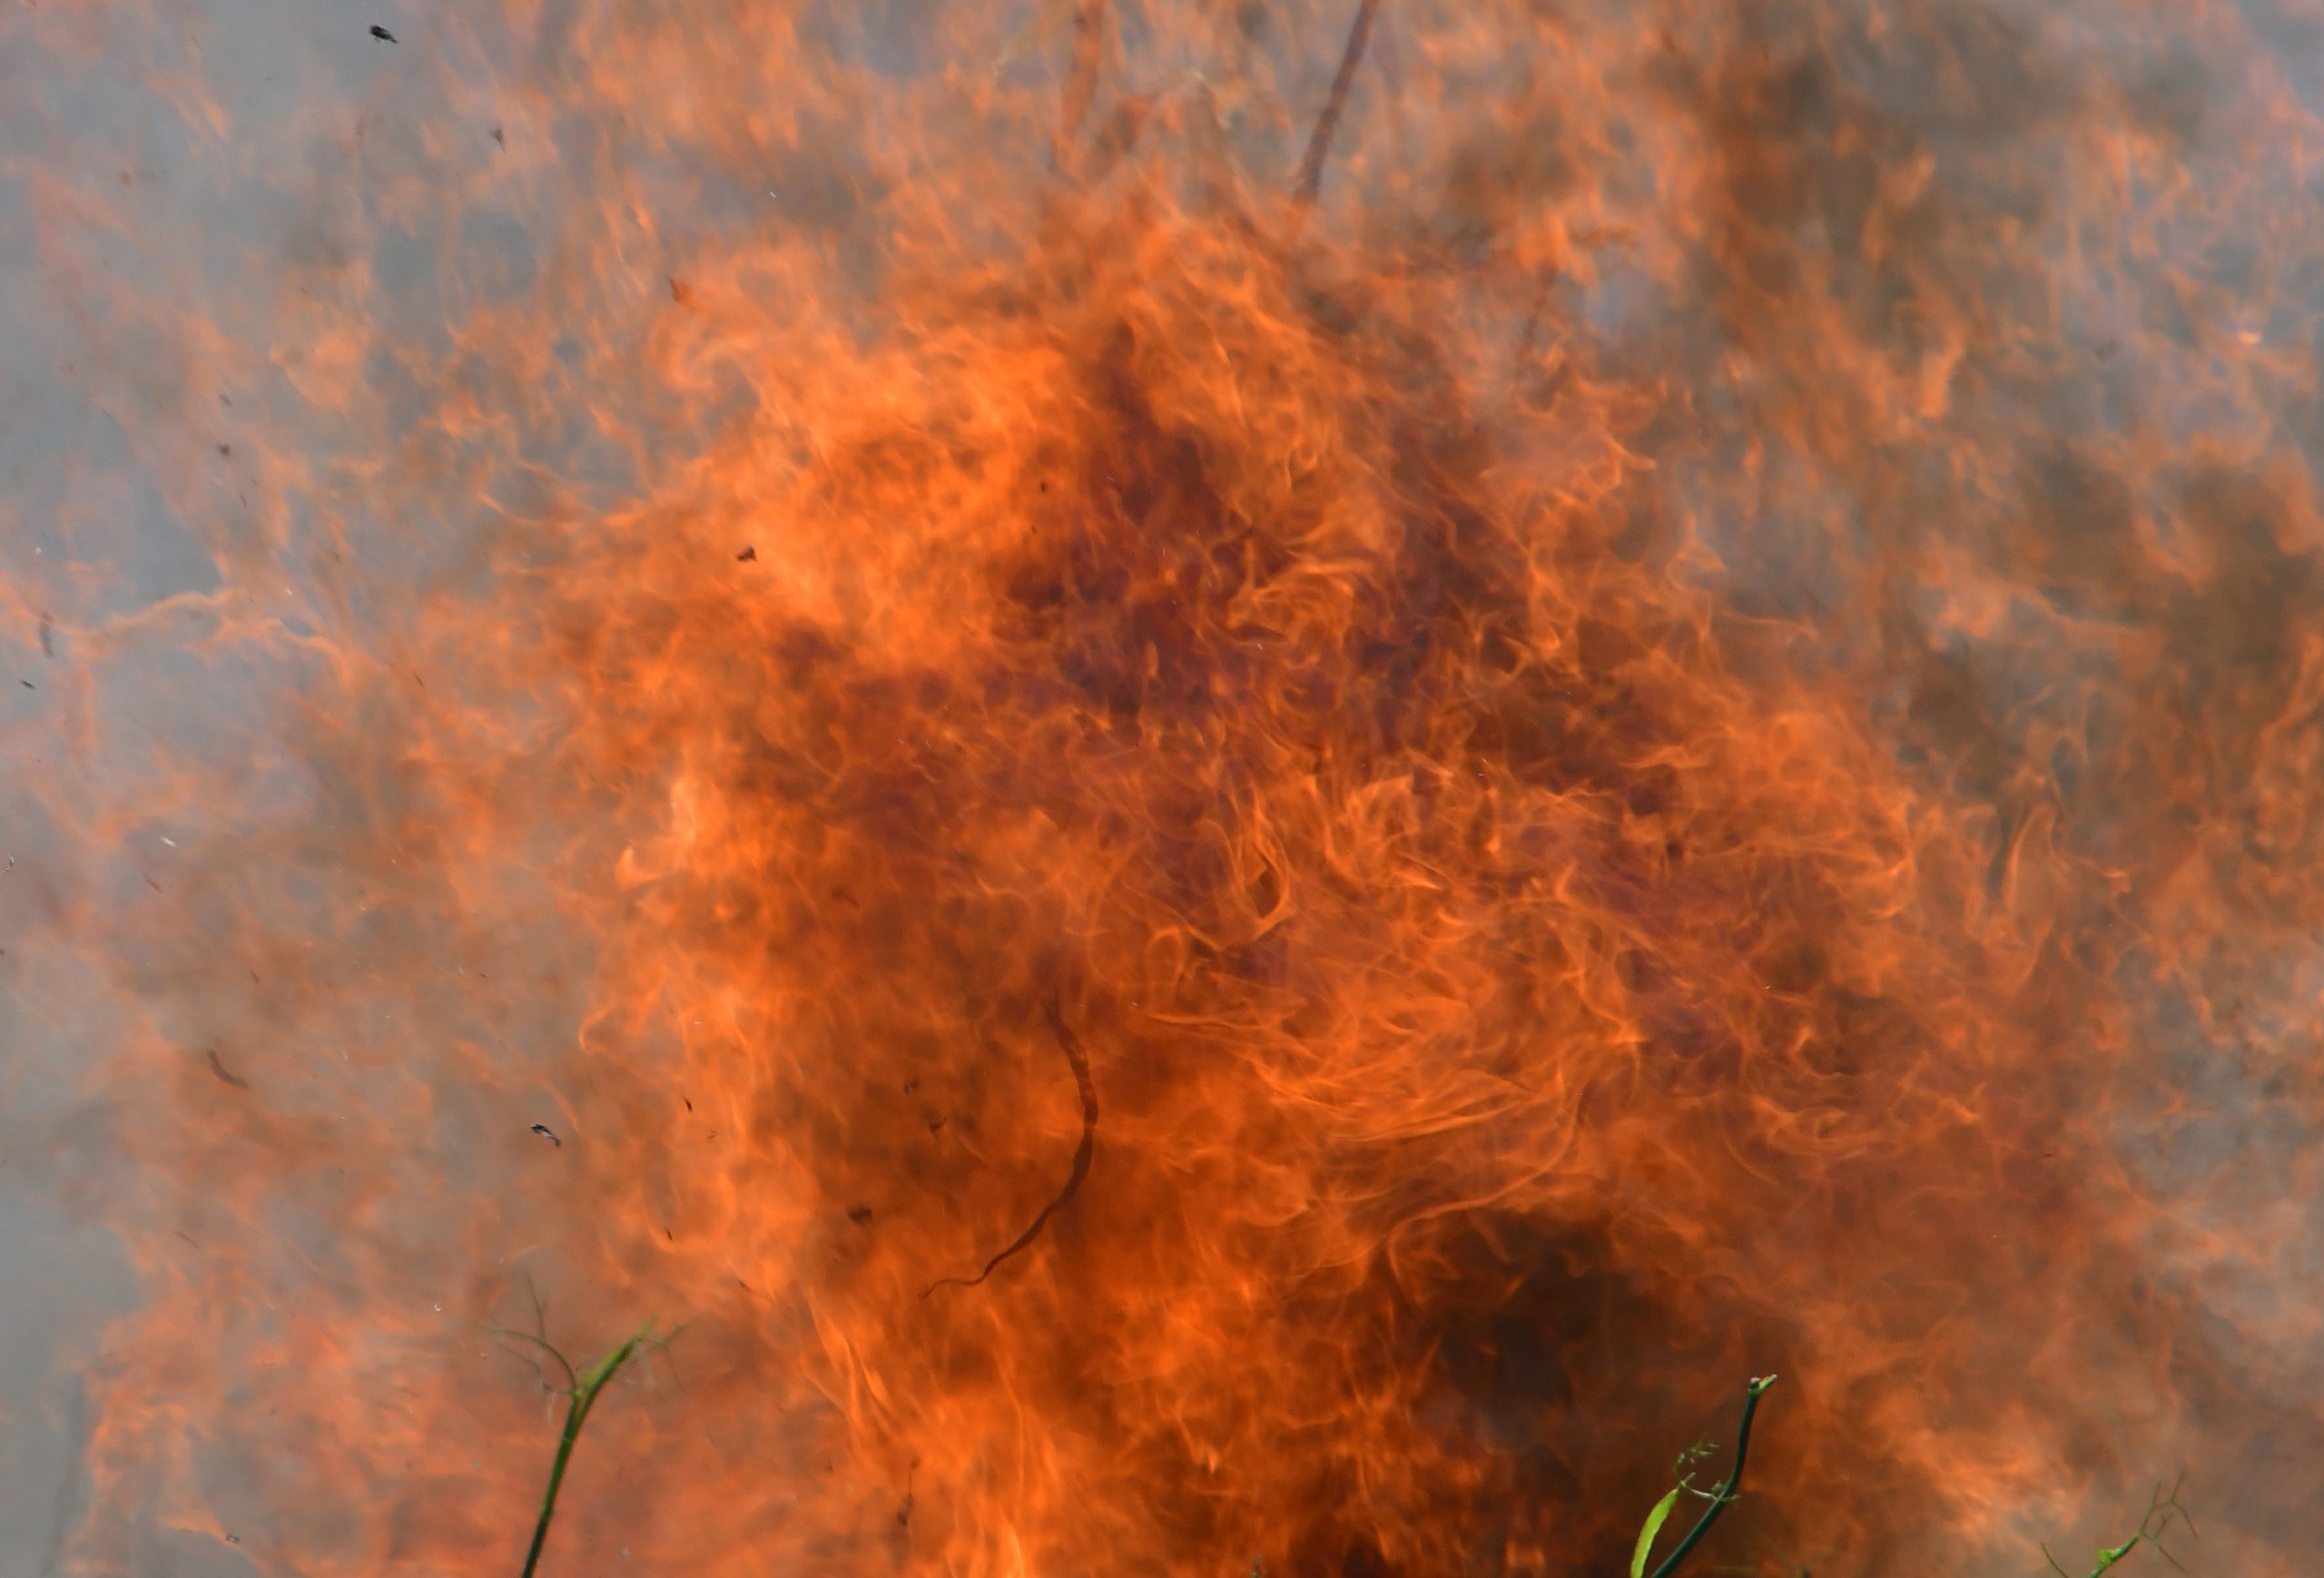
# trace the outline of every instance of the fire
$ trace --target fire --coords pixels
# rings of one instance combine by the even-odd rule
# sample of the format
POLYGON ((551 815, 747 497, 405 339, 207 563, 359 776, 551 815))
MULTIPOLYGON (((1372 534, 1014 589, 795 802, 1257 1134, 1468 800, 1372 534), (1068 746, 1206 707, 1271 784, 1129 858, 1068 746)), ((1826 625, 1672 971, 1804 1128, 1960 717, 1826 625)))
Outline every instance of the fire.
POLYGON ((582 1359, 652 1320, 679 1330, 608 1388, 566 1484, 543 1572, 1428 1574, 1615 1571, 1679 1447, 1728 1431, 1744 1377, 1780 1370, 1717 1562, 1763 1573, 2019 1572, 2040 1535, 2109 1535, 2183 1461, 2211 1562, 2290 1573, 2317 1539, 2324 1339, 2301 1276, 2316 1260, 2324 574, 2311 488, 2310 114, 2287 15, 2147 5, 1073 3, 652 7, 512 2, 286 40, 280 83, 179 12, 63 6, 0 24, 25 94, 5 176, 32 221, 44 375, 92 409, 9 498, 9 618, 47 687, 5 720, 30 852, 5 960, 25 1021, 88 1039, 54 1170, 127 1248, 142 1299, 89 1352, 91 1502, 60 1553, 68 1571, 146 1573, 203 1543, 263 1574, 512 1572, 556 1434, 527 1330, 582 1359), (76 97, 133 86, 186 151, 71 133, 76 97))

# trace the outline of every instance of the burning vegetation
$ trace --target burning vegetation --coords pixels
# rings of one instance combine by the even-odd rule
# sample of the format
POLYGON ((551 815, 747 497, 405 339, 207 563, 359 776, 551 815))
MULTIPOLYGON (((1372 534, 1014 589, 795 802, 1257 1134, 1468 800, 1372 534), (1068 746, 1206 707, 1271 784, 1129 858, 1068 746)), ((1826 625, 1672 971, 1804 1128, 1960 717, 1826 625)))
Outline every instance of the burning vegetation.
POLYGON ((2301 1572, 2324 1536, 2318 926, 2324 914, 2324 526, 2315 508, 2317 22, 2290 5, 1916 0, 1058 0, 688 6, 510 0, 285 41, 297 94, 261 88, 232 9, 25 8, 0 25, 7 177, 34 222, 44 375, 103 407, 8 499, 8 609, 59 698, 8 715, 10 756, 49 754, 13 801, 44 851, 2 968, 38 1022, 97 1025, 60 1172, 129 1248, 143 1293, 92 1363, 91 1503, 60 1555, 68 1571, 151 1573, 197 1540, 268 1575, 507 1573, 537 1511, 542 1573, 1452 1575, 1619 1572, 1689 1438, 1733 1439, 1744 1379, 1781 1372, 1751 1437, 1748 1488, 1686 1558, 1690 1571, 1961 1575, 2162 1531, 2180 1466, 2205 1536, 2171 1554, 2244 1575, 2301 1572), (127 84, 187 137, 151 197, 72 106, 127 84), (544 1356, 643 1328, 588 1372, 544 1356))

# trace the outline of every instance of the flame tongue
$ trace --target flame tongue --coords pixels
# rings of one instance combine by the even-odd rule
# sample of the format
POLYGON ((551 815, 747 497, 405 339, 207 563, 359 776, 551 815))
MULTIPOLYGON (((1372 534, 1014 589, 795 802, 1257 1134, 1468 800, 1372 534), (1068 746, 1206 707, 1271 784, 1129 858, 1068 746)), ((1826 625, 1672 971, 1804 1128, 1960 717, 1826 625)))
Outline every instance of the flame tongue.
MULTIPOLYGON (((2260 1404, 2318 1377, 2315 1318, 2267 1277, 2312 1253, 2313 966, 2319 582, 2300 444, 2271 424, 2305 370, 2256 279, 2298 254, 2280 231, 2223 261, 2197 243, 2268 209, 2250 185, 2207 201, 2181 164, 2291 183, 2312 129, 2289 88, 2167 15, 2017 20, 1989 5, 1759 5, 1662 33, 1623 7, 1374 5, 1298 6, 759 7, 681 27, 594 5, 397 26, 409 119, 309 128, 372 179, 347 242, 125 285, 107 312, 240 392, 237 489, 168 494, 213 547, 215 581, 123 615, 91 568, 41 643, 89 662, 96 716, 153 678, 163 614, 192 613, 201 676, 284 702, 263 731, 217 705, 139 769, 92 723, 41 814, 87 880, 45 878, 53 955, 121 988, 97 1199, 135 1252, 150 1302, 106 1339, 84 1565, 143 1572, 198 1534, 275 1573, 497 1573, 520 1543, 556 1426, 484 1336, 542 1287, 557 1343, 686 1322, 593 1413, 543 1569, 706 1572, 1479 1573, 1611 1569, 1692 1433, 1726 1431, 1744 1376, 1781 1370, 1725 1541, 1768 1568, 1959 1573, 2200 1447, 2241 1466, 2226 1552, 2262 1573, 2313 1525, 2239 1432, 2324 1445, 2315 1408, 2260 1404), (162 818, 202 816, 205 849, 145 897, 108 851, 162 818)), ((103 204, 40 185, 56 247, 113 258, 103 204)), ((59 67, 127 35, 87 18, 27 34, 59 67)), ((228 84, 171 66, 173 113, 223 125, 228 84)), ((243 192, 216 153, 186 177, 243 192)))
MULTIPOLYGON (((2091 1228, 2034 1147, 2057 1141, 2055 1108, 2011 1093, 2043 1077, 2046 1048, 2017 1023, 2031 915, 1991 912, 1984 829, 1912 789, 1843 693, 1737 672, 1705 597, 1673 575, 1669 545, 1614 534, 1659 505, 1604 409, 1580 400, 1498 436, 1465 411, 1424 306, 1302 281, 1297 261, 1208 225, 1105 231, 1073 309, 1029 323, 955 302, 933 343, 906 342, 823 412, 832 444, 766 506, 787 537, 753 579, 677 526, 655 552, 674 567, 589 654, 591 771, 681 783, 679 833, 653 855, 631 957, 689 1021, 763 1024, 691 1049, 683 1087, 747 1091, 740 1149, 765 1180, 731 1208, 746 1220, 775 1195, 813 1227, 741 1273, 754 1287, 796 1288, 844 1366, 818 1389, 851 1394, 849 1449, 913 1466, 914 1546, 979 1566, 1004 1536, 1039 1572, 1102 1548, 1135 1563, 1261 1558, 1289 1570, 1571 1560, 1610 1530, 1572 1509, 1592 1462, 1636 1474, 1669 1445, 1643 1430, 1606 1458, 1607 1419, 1747 1372, 1756 1352, 1817 1355, 1814 1419, 1777 1453, 1796 1499, 1814 1466, 1868 1454, 1935 1474, 1927 1352, 1895 1332, 2002 1274, 1980 1228, 2005 1205, 2072 1238, 2091 1228)), ((716 1192, 741 1156, 656 1158, 690 1190, 716 1192)))

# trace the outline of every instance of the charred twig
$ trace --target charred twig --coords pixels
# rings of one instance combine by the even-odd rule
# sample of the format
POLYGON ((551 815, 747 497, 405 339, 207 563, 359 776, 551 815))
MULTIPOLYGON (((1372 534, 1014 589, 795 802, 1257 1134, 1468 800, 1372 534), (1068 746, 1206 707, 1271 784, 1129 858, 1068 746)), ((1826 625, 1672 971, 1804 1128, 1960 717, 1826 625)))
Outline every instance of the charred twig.
POLYGON ((1295 201, 1303 207, 1312 205, 1318 198, 1323 166, 1342 115, 1355 71, 1361 63, 1380 0, 1360 0, 1325 105, 1318 117, 1299 167, 1294 191, 1295 201))
POLYGON ((1047 1005, 1047 1018, 1073 1071, 1082 1107, 1082 1131, 1067 1181, 1018 1238, 991 1257, 974 1277, 941 1277, 922 1292, 923 1299, 942 1287, 974 1287, 984 1283, 1000 1265, 1029 1247, 1039 1236, 1052 1217, 1076 1197, 1092 1165, 1098 1111, 1094 1085, 1087 1055, 1065 1021, 1060 1002, 1053 994, 1047 1005))
POLYGON ((1072 54, 1065 83, 1058 131, 1051 146, 1051 170, 1069 177, 1074 163, 1073 146, 1095 96, 1101 59, 1107 0, 1080 0, 1075 8, 1072 54))
POLYGON ((1709 1504, 1698 1522, 1665 1560, 1654 1570, 1652 1578, 1669 1578, 1724 1511, 1739 1495, 1739 1486, 1745 1466, 1753 1419, 1761 1396, 1777 1382, 1777 1376, 1752 1378, 1748 1383, 1738 1430, 1733 1466, 1728 1477, 1709 1494, 1709 1504))

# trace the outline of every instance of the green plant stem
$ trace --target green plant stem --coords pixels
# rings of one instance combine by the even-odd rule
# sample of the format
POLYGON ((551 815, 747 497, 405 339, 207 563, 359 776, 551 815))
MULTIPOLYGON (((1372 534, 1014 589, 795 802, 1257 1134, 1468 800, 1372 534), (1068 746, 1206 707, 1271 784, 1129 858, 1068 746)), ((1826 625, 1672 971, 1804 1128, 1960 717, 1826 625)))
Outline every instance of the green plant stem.
MULTIPOLYGON (((2088 1578, 2100 1578, 2132 1553, 2142 1542, 2149 1544, 2176 1569, 2181 1564, 2161 1543, 2161 1536, 2169 1530, 2173 1516, 2188 1524, 2191 1534, 2195 1532, 2191 1515, 2181 1503, 2178 1494, 2185 1478, 2183 1469, 2166 1497, 2159 1481, 2138 1529, 2128 1540, 2114 1547, 2099 1549, 2088 1578)), ((2050 1571, 2064 1578, 2072 1578, 2043 1543, 2040 1545, 2050 1571)))
POLYGON ((1651 1578, 1669 1578, 1683 1559, 1703 1537, 1729 1504, 1737 1498, 1744 1469, 1753 1420, 1761 1396, 1775 1384, 1777 1376, 1755 1377, 1748 1383, 1738 1430, 1734 1464, 1728 1477, 1718 1486, 1701 1517, 1671 1553, 1654 1571, 1651 1578))
POLYGON ((582 1430, 598 1396, 651 1334, 651 1327, 644 1328, 601 1358, 589 1370, 576 1377, 568 1396, 568 1408, 523 1571, 523 1578, 534 1578, 552 1520, 561 1485, 582 1430))

